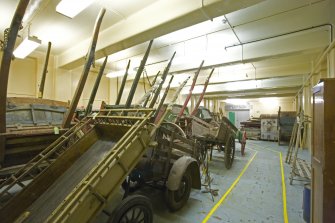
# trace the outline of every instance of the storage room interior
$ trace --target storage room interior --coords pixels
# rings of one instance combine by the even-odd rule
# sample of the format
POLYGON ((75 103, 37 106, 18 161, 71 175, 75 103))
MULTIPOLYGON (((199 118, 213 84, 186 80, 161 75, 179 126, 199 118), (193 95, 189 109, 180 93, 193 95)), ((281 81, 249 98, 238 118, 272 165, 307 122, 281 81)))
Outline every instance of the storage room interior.
POLYGON ((335 66, 334 32, 335 14, 335 0, 238 0, 234 1, 218 0, 179 1, 156 0, 122 1, 100 0, 72 1, 71 7, 83 10, 73 16, 60 11, 61 0, 1 0, 0 5, 0 96, 1 100, 0 123, 0 214, 5 222, 190 222, 335 222, 334 146, 335 66), (70 170, 75 176, 74 164, 87 156, 91 164, 66 193, 60 192, 59 204, 50 204, 50 211, 38 206, 40 201, 47 202, 47 192, 52 190, 70 170), (92 149, 104 151, 101 157, 109 157, 108 146, 122 150, 111 164, 119 165, 124 171, 120 177, 110 165, 105 174, 116 180, 107 180, 102 176, 89 185, 86 194, 81 190, 100 165, 108 165, 92 149), (170 203, 173 180, 179 185, 178 193, 189 186, 184 174, 192 172, 191 188, 180 207, 170 203), (38 40, 39 46, 24 58, 16 55, 15 50, 28 36, 38 40), (128 151, 136 144, 146 149, 128 167, 121 163, 124 153, 134 157, 136 153, 128 151), (158 158, 166 163, 158 168, 155 159, 163 153, 155 152, 169 147, 168 157, 158 158), (64 108, 56 125, 54 113, 60 102, 64 108), (167 117, 162 109, 164 103, 166 111, 173 112, 176 105, 182 111, 167 117), (61 147, 60 157, 42 151, 56 151, 61 147), (131 217, 131 221, 124 221, 129 210, 133 210, 131 217), (185 144, 189 144, 182 151, 173 152, 185 144), (200 185, 197 189, 195 180, 199 174, 200 185), (147 129, 150 139, 141 130, 136 128, 147 129), (161 167, 164 172, 152 177, 161 167), (175 127, 177 133, 165 133, 175 127), (173 157, 178 156, 189 161, 180 161, 173 157), (166 116, 158 121, 158 113, 166 116), (184 139, 173 140, 176 134, 184 139), (137 144, 136 137, 144 137, 137 144), (193 152, 185 156, 187 148, 193 152), (92 207, 85 203, 90 198, 92 207), (81 198, 75 197, 74 193, 80 193, 81 198), (152 169, 142 167, 150 164, 152 169), (90 192, 95 199, 87 197, 90 192), (174 147, 181 140, 183 144, 174 147), (167 135, 160 139, 160 134, 167 135))

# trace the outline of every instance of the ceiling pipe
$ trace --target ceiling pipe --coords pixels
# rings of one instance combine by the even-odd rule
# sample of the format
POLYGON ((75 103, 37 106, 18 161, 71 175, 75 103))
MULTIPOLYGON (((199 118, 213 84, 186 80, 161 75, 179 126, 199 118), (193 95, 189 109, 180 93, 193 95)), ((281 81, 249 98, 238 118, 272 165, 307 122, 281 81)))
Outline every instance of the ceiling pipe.
MULTIPOLYGON (((257 81, 267 80, 269 79, 278 78, 283 79, 288 78, 305 77, 305 75, 307 79, 308 74, 306 74, 300 73, 302 74, 286 75, 279 76, 267 77, 263 77, 257 78, 257 81)), ((208 85, 215 85, 231 83, 240 82, 256 80, 252 78, 248 78, 250 79, 243 79, 224 81, 218 82, 208 83, 208 85)), ((197 86, 201 86, 205 84, 197 84, 197 86)), ((195 95, 199 95, 199 93, 192 93, 195 95)), ((190 84, 189 84, 185 86, 187 87, 192 85, 190 84)))
POLYGON ((321 63, 329 52, 331 50, 335 47, 335 41, 332 41, 327 48, 322 54, 318 60, 317 61, 316 65, 312 67, 312 69, 310 73, 303 83, 303 84, 300 89, 295 96, 297 97, 302 91, 304 88, 306 84, 310 79, 316 72, 316 70, 321 64, 321 63))
MULTIPOLYGON (((238 46, 243 46, 244 45, 253 43, 263 41, 270 39, 276 38, 293 34, 306 31, 315 29, 328 26, 330 29, 330 36, 329 34, 330 44, 333 40, 333 25, 328 23, 324 23, 326 24, 323 24, 306 28, 289 32, 269 37, 256 40, 250 41, 244 43, 240 42, 240 41, 237 35, 236 36, 240 44, 236 44, 224 47, 226 49, 238 46)), ((250 63, 259 61, 264 60, 261 58, 259 59, 250 59, 231 62, 224 63, 222 64, 213 65, 206 67, 205 65, 204 69, 220 67, 222 67, 244 63, 250 63)), ((196 70, 198 68, 190 68, 192 69, 188 69, 180 71, 175 72, 171 72, 171 74, 176 74, 184 72, 188 72, 196 70)), ((230 28, 232 29, 235 27, 233 26, 230 28)), ((243 59, 243 54, 242 57, 243 59)))
POLYGON ((331 27, 330 28, 330 41, 328 42, 332 42, 333 40, 333 25, 328 23, 324 24, 323 24, 306 28, 293 31, 280 34, 264 38, 256 40, 246 42, 238 44, 230 45, 231 46, 226 46, 225 49, 226 49, 238 46, 242 46, 248 44, 254 43, 271 39, 285 36, 293 34, 302 32, 311 30, 316 29, 327 26, 331 27))
MULTIPOLYGON (((155 3, 148 6, 126 19, 110 27, 103 32, 101 37, 102 41, 101 47, 96 53, 96 60, 106 56, 122 50, 145 42, 152 38, 156 38, 175 31, 207 20, 201 11, 201 6, 199 1, 187 1, 171 0, 169 1, 155 1, 155 3), (164 10, 161 12, 157 11, 162 8, 175 7, 175 5, 179 5, 178 10, 164 10), (116 30, 122 34, 110 37, 116 30), (154 20, 146 15, 156 15, 154 20), (139 20, 143 20, 140 26, 136 25, 139 20), (132 28, 128 28, 131 26, 135 26, 132 28)), ((204 9, 209 16, 214 18, 258 3, 265 0, 237 0, 233 1, 213 0, 205 1, 204 9)), ((59 55, 59 62, 58 67, 66 69, 72 69, 83 64, 84 60, 84 51, 85 41, 82 41, 59 55), (76 54, 73 54, 73 50, 76 50, 76 54)))
MULTIPOLYGON (((234 34, 238 41, 241 46, 242 44, 242 50, 241 55, 242 53, 241 57, 241 61, 243 64, 244 58, 244 53, 243 44, 240 39, 236 33, 234 28, 230 23, 227 17, 224 15, 225 20, 234 34)), ((255 78, 254 78, 256 81, 256 68, 252 62, 251 64, 253 67, 255 71, 255 78)), ((227 49, 226 47, 225 49, 227 49)))
POLYGON ((205 10, 204 0, 201 0, 201 3, 202 5, 200 9, 202 13, 205 17, 206 18, 211 21, 213 21, 213 18, 209 16, 207 12, 205 10))

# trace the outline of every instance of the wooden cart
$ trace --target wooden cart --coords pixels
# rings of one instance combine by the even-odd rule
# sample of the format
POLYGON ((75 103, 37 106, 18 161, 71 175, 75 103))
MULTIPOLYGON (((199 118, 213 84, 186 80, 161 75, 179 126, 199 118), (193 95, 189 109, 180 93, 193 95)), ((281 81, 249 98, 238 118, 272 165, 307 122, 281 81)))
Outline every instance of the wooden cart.
MULTIPOLYGON (((236 127, 230 123, 228 119, 222 117, 221 122, 216 122, 212 120, 207 115, 205 119, 200 119, 201 115, 196 115, 196 116, 192 117, 190 123, 189 129, 191 130, 189 134, 193 137, 200 141, 205 149, 210 149, 211 152, 210 155, 212 158, 212 152, 215 147, 219 149, 220 151, 224 151, 225 156, 224 157, 226 169, 230 169, 234 159, 235 153, 235 138, 238 131, 236 127)), ((206 108, 199 108, 199 111, 210 114, 206 108)), ((200 114, 200 112, 196 113, 200 114)))

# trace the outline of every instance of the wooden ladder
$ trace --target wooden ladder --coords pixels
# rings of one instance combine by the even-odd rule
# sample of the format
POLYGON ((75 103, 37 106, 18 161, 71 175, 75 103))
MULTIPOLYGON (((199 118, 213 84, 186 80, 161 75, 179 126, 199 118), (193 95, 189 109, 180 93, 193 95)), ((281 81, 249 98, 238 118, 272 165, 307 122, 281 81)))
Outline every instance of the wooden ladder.
POLYGON ((10 200, 18 191, 13 187, 19 186, 20 190, 24 189, 30 182, 28 180, 32 179, 33 180, 45 169, 49 167, 57 158, 66 151, 66 149, 83 137, 90 129, 90 120, 85 119, 74 126, 65 133, 50 145, 21 168, 7 179, 0 184, 0 208, 6 205, 10 200))
POLYGON ((290 179, 290 184, 292 185, 293 180, 304 181, 310 182, 311 178, 311 165, 305 160, 298 158, 298 152, 301 147, 302 150, 304 142, 303 141, 305 138, 306 131, 307 127, 310 122, 309 117, 304 115, 303 111, 302 110, 297 118, 293 131, 294 138, 292 137, 291 139, 289 148, 287 153, 286 162, 290 164, 291 164, 291 171, 289 179, 290 179), (304 135, 301 134, 301 130, 305 129, 304 134, 304 135), (294 148, 293 144, 295 144, 294 148))

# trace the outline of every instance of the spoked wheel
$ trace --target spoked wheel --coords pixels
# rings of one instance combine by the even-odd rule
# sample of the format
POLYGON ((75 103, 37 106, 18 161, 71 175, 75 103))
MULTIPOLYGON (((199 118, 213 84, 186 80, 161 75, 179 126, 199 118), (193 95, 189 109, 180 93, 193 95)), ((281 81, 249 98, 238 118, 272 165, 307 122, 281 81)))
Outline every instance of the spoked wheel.
POLYGON ((163 126, 168 128, 169 129, 170 129, 175 132, 175 133, 180 135, 186 138, 186 135, 182 128, 177 125, 177 124, 169 122, 163 122, 162 124, 163 126))
POLYGON ((167 204, 167 205, 171 211, 176 211, 180 209, 185 205, 189 198, 192 185, 192 179, 191 174, 189 170, 186 170, 183 176, 178 189, 179 190, 173 191, 166 189, 165 197, 167 204))
POLYGON ((225 162, 225 167, 228 169, 230 169, 232 165, 234 159, 235 151, 235 138, 233 136, 229 136, 229 137, 226 143, 224 150, 225 154, 224 158, 225 162))
POLYGON ((153 214, 151 202, 148 198, 142 195, 133 195, 129 196, 123 200, 121 202, 115 209, 112 216, 109 221, 109 223, 152 223, 153 221, 153 214))

